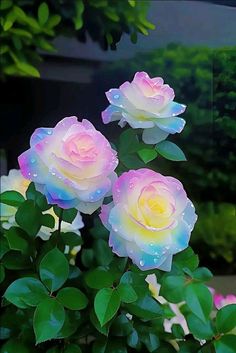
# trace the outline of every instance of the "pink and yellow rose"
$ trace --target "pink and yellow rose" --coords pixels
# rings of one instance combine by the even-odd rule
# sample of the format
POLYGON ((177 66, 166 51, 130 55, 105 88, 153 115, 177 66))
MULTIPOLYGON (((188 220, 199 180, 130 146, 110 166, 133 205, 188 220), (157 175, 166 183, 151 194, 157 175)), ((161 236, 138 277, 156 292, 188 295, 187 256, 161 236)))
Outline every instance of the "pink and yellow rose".
POLYGON ((197 218, 193 204, 188 198, 182 184, 176 179, 172 177, 167 177, 148 169, 140 169, 138 170, 131 170, 121 175, 114 184, 113 189, 113 202, 107 205, 103 205, 100 217, 103 223, 110 232, 109 244, 117 255, 123 257, 129 256, 132 260, 141 270, 145 270, 157 268, 166 271, 170 271, 173 255, 185 249, 188 245, 190 235, 197 218))
POLYGON ((85 119, 79 122, 75 116, 70 117, 66 117, 53 128, 42 128, 36 129, 31 138, 30 143, 30 149, 20 155, 18 160, 22 173, 24 177, 33 181, 36 185, 37 189, 46 195, 49 204, 56 204, 63 208, 67 208, 76 207, 79 211, 90 214, 96 210, 101 205, 104 198, 110 192, 113 181, 116 176, 114 171, 118 163, 116 153, 111 147, 108 141, 100 132, 96 130, 92 123, 85 119))
POLYGON ((146 72, 137 72, 132 82, 125 81, 118 89, 111 89, 105 93, 110 104, 102 113, 103 122, 106 124, 112 121, 118 120, 121 127, 122 127, 127 123, 133 128, 140 128, 144 129, 143 134, 143 141, 148 144, 152 144, 157 143, 163 140, 170 134, 180 133, 184 127, 185 123, 184 119, 176 117, 185 111, 186 106, 173 101, 175 96, 174 91, 167 83, 166 85, 161 77, 150 78, 146 72))

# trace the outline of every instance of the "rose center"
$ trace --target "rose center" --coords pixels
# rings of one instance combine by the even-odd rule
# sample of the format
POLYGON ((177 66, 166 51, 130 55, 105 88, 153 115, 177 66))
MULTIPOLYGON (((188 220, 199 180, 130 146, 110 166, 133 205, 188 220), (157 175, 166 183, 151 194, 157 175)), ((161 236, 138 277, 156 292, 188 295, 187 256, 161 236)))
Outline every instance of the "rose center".
POLYGON ((138 202, 138 206, 140 214, 142 217, 142 223, 148 226, 156 228, 162 228, 167 226, 171 221, 171 216, 174 211, 174 207, 171 200, 168 197, 165 190, 158 190, 154 185, 149 185, 143 189, 140 195, 138 202))
POLYGON ((70 158, 73 162, 80 161, 95 161, 98 154, 97 146, 96 146, 92 137, 86 134, 78 134, 76 135, 71 137, 65 141, 64 148, 66 153, 70 158))

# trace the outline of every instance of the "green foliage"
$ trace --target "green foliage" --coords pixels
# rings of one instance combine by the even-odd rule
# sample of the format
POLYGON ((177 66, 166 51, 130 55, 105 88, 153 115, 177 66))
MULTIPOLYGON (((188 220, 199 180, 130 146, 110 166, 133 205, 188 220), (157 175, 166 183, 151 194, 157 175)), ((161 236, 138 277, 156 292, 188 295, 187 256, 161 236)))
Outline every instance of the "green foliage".
POLYGON ((165 140, 160 142, 156 145, 156 149, 159 154, 167 159, 168 159, 172 161, 186 161, 186 158, 182 150, 175 144, 169 141, 165 140))
POLYGON ((63 34, 73 36, 82 41, 86 40, 86 31, 90 35, 93 40, 98 42, 104 50, 111 46, 114 50, 123 32, 129 33, 133 42, 136 38, 138 32, 148 36, 148 30, 156 28, 146 18, 149 5, 148 1, 143 2, 126 0, 122 2, 106 0, 74 0, 69 3, 65 0, 52 0, 48 2, 38 1, 6 0, 2 0, 0 10, 0 31, 1 47, 0 51, 1 57, 0 75, 15 75, 39 77, 40 75, 37 67, 42 58, 39 51, 52 52, 56 51, 51 41, 58 35, 63 34))
MULTIPOLYGON (((8 229, 0 228, 1 252, 1 288, 4 292, 0 332, 3 343, 0 353, 30 352, 43 353, 83 353, 87 352, 100 353, 130 353, 134 352, 175 353, 178 346, 180 353, 233 353, 235 345, 236 305, 229 305, 214 313, 212 295, 206 284, 213 275, 206 267, 199 267, 199 258, 190 247, 174 256, 171 271, 167 273, 159 270, 142 271, 128 259, 117 257, 111 250, 108 244, 108 234, 95 217, 94 226, 84 228, 82 239, 74 232, 61 233, 61 220, 72 224, 78 212, 74 209, 64 210, 57 207, 52 207, 59 218, 55 227, 53 216, 43 213, 52 206, 47 204, 45 197, 31 183, 26 192, 26 199, 12 192, 3 195, 3 202, 16 208, 16 222, 8 229), (176 303, 190 330, 188 336, 180 324, 173 324, 170 332, 166 332, 165 323, 176 316, 171 303, 176 303), (155 293, 147 278, 151 274, 156 277, 161 292, 155 293), (38 232, 45 226, 52 231, 49 238, 46 242, 38 236, 38 232), (72 265, 70 251, 73 247, 83 244, 72 265), (206 342, 201 346, 199 340, 206 342)), ((138 159, 144 147, 138 135, 126 130, 122 135, 118 144, 118 149, 125 158, 125 152, 121 144, 132 140, 129 150, 130 162, 135 154, 138 159)), ((45 7, 39 11, 39 20, 44 22, 47 11, 45 7)), ((143 158, 145 163, 149 163, 150 156, 143 158)), ((147 151, 154 150, 152 145, 147 151)))

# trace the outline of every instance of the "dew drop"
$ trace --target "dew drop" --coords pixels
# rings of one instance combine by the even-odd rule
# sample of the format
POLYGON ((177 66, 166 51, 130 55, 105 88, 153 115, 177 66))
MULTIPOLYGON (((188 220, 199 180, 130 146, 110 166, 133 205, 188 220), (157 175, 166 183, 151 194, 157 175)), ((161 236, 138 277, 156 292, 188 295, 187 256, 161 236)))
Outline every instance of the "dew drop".
POLYGON ((145 262, 142 260, 140 260, 140 266, 144 266, 145 262))
POLYGON ((35 163, 36 160, 33 158, 31 158, 31 162, 32 164, 35 163))
POLYGON ((31 176, 31 173, 29 171, 28 176, 31 176))
POLYGON ((154 258, 154 263, 157 263, 159 261, 158 258, 154 258))
POLYGON ((115 94, 114 97, 116 99, 117 99, 121 96, 119 94, 115 94))
POLYGON ((118 232, 118 229, 116 228, 112 229, 115 231, 113 232, 118 232))
POLYGON ((50 173, 54 176, 57 174, 54 172, 50 173))
POLYGON ((35 173, 34 172, 33 177, 37 177, 37 173, 35 173))
POLYGON ((169 250, 170 248, 169 244, 167 247, 166 245, 166 250, 169 250))
POLYGON ((153 247, 155 245, 152 243, 150 243, 150 246, 153 247))

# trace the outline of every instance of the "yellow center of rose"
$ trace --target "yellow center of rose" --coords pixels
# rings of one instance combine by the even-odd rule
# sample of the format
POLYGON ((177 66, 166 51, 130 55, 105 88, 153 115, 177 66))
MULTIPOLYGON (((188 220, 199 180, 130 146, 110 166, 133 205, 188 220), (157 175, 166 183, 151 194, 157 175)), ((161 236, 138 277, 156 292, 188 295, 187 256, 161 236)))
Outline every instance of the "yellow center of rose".
POLYGON ((146 226, 153 228, 157 228, 159 229, 168 227, 172 222, 171 216, 174 210, 173 200, 168 197, 166 190, 159 189, 153 185, 149 185, 142 190, 140 196, 138 200, 138 214, 137 214, 139 222, 146 226))

